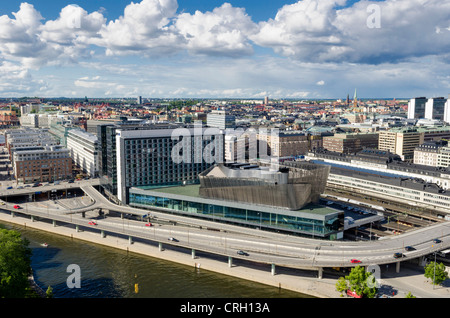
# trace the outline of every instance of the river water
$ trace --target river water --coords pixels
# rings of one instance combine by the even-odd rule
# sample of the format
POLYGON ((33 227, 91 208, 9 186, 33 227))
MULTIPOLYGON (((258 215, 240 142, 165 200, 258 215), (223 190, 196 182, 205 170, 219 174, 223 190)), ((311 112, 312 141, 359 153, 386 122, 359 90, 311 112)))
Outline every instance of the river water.
POLYGON ((45 291, 49 285, 53 287, 54 298, 308 298, 310 296, 253 282, 243 280, 154 258, 138 255, 124 251, 76 240, 42 231, 9 224, 4 224, 6 228, 17 230, 31 242, 29 246, 32 250, 32 268, 36 283, 45 291), (72 264, 78 265, 81 273, 81 288, 69 288, 66 281, 72 273, 67 267, 72 264), (44 242, 49 243, 48 247, 40 246, 44 242))

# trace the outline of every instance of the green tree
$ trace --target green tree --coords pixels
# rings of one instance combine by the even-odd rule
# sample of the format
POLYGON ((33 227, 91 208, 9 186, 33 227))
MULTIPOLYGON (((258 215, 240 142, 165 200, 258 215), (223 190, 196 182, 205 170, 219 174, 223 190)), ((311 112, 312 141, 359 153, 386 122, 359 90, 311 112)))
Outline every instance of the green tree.
POLYGON ((370 298, 374 298, 377 292, 377 290, 374 277, 371 273, 366 271, 365 268, 358 265, 352 269, 348 276, 345 277, 348 283, 349 289, 355 292, 359 295, 370 298))
POLYGON ((48 286, 46 293, 46 297, 49 298, 53 298, 53 288, 50 286, 48 286))
POLYGON ((346 279, 344 277, 340 277, 336 283, 336 290, 342 294, 342 293, 346 292, 347 289, 348 291, 348 287, 346 279))
POLYGON ((414 296, 411 292, 407 292, 409 293, 404 297, 407 298, 416 298, 416 296, 414 296))
POLYGON ((22 238, 20 233, 16 231, 0 228, 0 298, 20 298, 25 297, 29 285, 28 280, 28 276, 31 272, 31 250, 29 247, 28 249, 29 241, 22 238))
POLYGON ((448 274, 445 270, 445 265, 442 263, 438 264, 432 261, 425 266, 425 272, 424 276, 429 279, 431 279, 433 284, 438 285, 439 285, 443 282, 448 278, 448 274))

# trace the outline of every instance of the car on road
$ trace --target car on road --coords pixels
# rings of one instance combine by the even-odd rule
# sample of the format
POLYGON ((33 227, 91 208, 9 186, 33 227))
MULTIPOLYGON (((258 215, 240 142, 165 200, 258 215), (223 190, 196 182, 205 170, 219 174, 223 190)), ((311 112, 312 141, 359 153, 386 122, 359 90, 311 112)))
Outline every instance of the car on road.
POLYGON ((0 205, 5 205, 5 202, 1 201, 0 200, 0 205))
POLYGON ((350 261, 352 264, 361 263, 361 261, 357 259, 351 259, 350 261))
POLYGON ((14 187, 11 186, 7 187, 7 189, 14 189, 12 188, 14 187))
POLYGON ((97 225, 97 223, 93 221, 91 221, 87 224, 92 225, 97 225))
POLYGON ((152 224, 152 223, 149 222, 144 225, 148 227, 154 226, 152 224))
POLYGON ((17 205, 12 206, 15 208, 13 209, 20 209, 20 207, 21 206, 17 205))
POLYGON ((74 180, 69 180, 68 183, 74 183, 74 180))
POLYGON ((24 187, 23 186, 19 186, 19 187, 16 188, 18 189, 24 189, 24 187))
POLYGON ((175 242, 179 242, 180 241, 175 238, 171 237, 169 237, 168 240, 171 241, 175 242))
POLYGON ((56 181, 55 180, 54 185, 59 185, 60 183, 60 181, 56 181))
POLYGON ((415 250, 415 248, 411 246, 406 246, 405 249, 407 251, 411 251, 415 250))
POLYGON ((237 251, 237 254, 240 255, 245 256, 249 256, 249 254, 241 250, 237 251))
POLYGON ((401 253, 394 253, 394 258, 401 258, 405 256, 401 253))
POLYGON ((441 240, 436 238, 437 239, 433 239, 433 242, 436 243, 441 243, 442 241, 441 240))

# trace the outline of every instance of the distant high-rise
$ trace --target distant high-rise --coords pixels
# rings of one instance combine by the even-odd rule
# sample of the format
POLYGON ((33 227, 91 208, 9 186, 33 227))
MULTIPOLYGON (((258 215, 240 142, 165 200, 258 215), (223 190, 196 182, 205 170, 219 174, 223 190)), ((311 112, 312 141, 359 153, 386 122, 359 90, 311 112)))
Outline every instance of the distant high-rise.
POLYGON ((425 105, 425 118, 427 119, 444 120, 444 115, 446 102, 447 100, 443 97, 439 97, 437 98, 432 98, 428 99, 425 105))
POLYGON ((449 94, 449 99, 447 99, 447 100, 444 107, 444 122, 449 123, 450 123, 450 96, 449 94))
POLYGON ((269 97, 266 96, 264 99, 264 104, 267 105, 268 105, 269 101, 269 97))
POLYGON ((355 87, 355 91, 353 101, 353 107, 356 108, 357 108, 358 105, 357 100, 357 91, 355 87))
POLYGON ((235 116, 227 114, 225 110, 213 110, 212 112, 207 114, 207 126, 222 129, 231 128, 235 128, 236 121, 235 120, 235 116))
POLYGON ((142 105, 142 96, 138 96, 137 100, 137 104, 140 105, 142 105))
POLYGON ((416 97, 418 98, 413 98, 409 100, 408 107, 408 113, 407 118, 410 119, 414 119, 425 118, 425 106, 427 101, 427 97, 416 97))

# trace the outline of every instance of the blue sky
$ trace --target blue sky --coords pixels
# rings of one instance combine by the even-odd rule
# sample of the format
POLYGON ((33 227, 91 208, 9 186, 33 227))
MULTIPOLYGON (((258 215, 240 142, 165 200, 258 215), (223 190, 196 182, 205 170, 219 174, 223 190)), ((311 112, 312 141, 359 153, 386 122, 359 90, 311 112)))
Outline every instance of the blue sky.
POLYGON ((265 0, 134 0, 34 0, 24 1, 10 0, 0 5, 0 97, 18 96, 119 97, 235 98, 343 98, 357 90, 361 98, 397 98, 449 96, 450 91, 450 2, 437 0, 385 0, 381 1, 351 0, 303 0, 299 1, 265 0))

